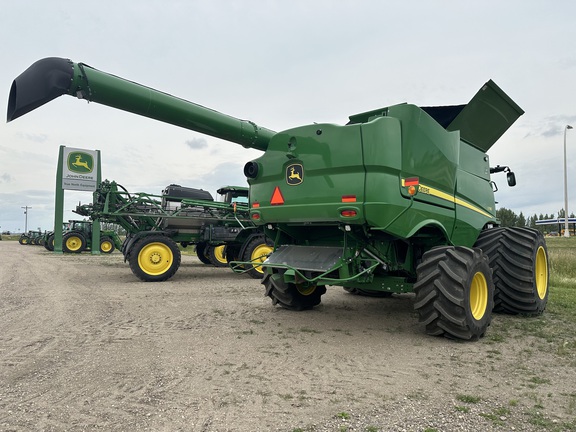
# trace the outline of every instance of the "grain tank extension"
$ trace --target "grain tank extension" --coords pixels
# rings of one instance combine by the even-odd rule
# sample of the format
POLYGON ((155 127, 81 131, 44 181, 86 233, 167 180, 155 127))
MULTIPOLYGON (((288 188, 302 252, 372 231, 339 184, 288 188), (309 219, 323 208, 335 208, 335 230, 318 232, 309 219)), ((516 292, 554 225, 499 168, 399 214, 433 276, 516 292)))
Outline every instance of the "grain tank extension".
POLYGON ((426 107, 403 103, 349 116, 347 125, 311 124, 276 132, 97 70, 86 65, 59 58, 48 58, 37 62, 13 81, 8 106, 8 122, 63 94, 67 94, 190 129, 263 151, 262 156, 246 164, 244 171, 250 186, 250 220, 263 227, 268 237, 274 241, 274 251, 263 264, 265 292, 276 305, 295 310, 309 309, 319 304, 327 286, 341 286, 350 293, 383 296, 414 291, 416 311, 428 334, 468 340, 480 338, 490 325, 492 311, 531 315, 543 313, 548 299, 548 265, 545 241, 537 231, 526 228, 502 228, 496 216, 492 173, 506 172, 510 186, 516 182, 508 167, 490 167, 487 151, 524 111, 492 81, 486 82, 468 104, 426 107))

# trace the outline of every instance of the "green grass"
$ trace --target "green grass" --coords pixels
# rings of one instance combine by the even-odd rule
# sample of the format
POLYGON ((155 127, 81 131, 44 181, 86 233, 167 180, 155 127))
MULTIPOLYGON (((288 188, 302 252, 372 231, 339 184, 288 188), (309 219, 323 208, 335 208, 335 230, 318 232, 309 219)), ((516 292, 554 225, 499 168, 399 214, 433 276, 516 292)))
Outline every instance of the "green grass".
POLYGON ((456 395, 456 399, 461 402, 472 404, 476 404, 476 403, 480 402, 481 398, 477 396, 468 395, 462 394, 456 395))
POLYGON ((573 335, 576 328, 576 315, 575 311, 576 305, 576 237, 565 238, 561 237, 555 238, 547 238, 546 240, 548 251, 550 274, 549 272, 550 288, 549 299, 546 312, 553 318, 559 319, 567 326, 569 331, 565 332, 565 336, 573 335))

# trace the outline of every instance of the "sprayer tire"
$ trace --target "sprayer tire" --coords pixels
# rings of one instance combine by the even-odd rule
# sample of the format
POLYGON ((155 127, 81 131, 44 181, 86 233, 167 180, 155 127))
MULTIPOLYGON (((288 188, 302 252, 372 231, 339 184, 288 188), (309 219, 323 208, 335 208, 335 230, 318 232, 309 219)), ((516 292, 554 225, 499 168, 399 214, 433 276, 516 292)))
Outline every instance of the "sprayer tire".
POLYGON ((86 249, 86 241, 85 236, 77 232, 70 232, 63 236, 62 244, 62 248, 63 252, 68 253, 80 253, 86 249))
POLYGON ((110 254, 115 250, 115 246, 114 242, 110 237, 106 236, 101 238, 100 243, 100 252, 106 254, 110 254))
POLYGON ((220 245, 216 246, 208 245, 206 249, 206 255, 211 264, 217 267, 228 267, 228 262, 225 253, 225 249, 226 245, 220 245))
POLYGON ((241 246, 237 244, 233 243, 228 243, 225 250, 226 255, 226 259, 229 267, 236 273, 242 273, 244 270, 244 266, 239 264, 235 265, 230 264, 233 261, 240 261, 240 252, 241 246))
POLYGON ((133 273, 140 279, 146 282, 161 282, 166 280, 173 276, 179 268, 181 260, 181 253, 176 243, 168 237, 161 235, 150 235, 137 240, 128 253, 128 262, 133 273))
POLYGON ((274 305, 278 305, 286 309, 298 311, 310 309, 320 304, 322 295, 326 292, 325 286, 313 286, 304 288, 292 283, 287 283, 283 281, 283 271, 276 271, 272 274, 265 274, 261 282, 265 287, 265 294, 271 298, 274 305))
POLYGON ((488 235, 482 232, 476 244, 487 249, 486 253, 490 261, 494 274, 495 291, 494 298, 494 311, 501 313, 531 315, 540 315, 545 309, 547 304, 549 288, 549 274, 547 248, 542 234, 537 230, 525 227, 509 227, 507 228, 499 228, 497 234, 493 234, 489 246, 486 246, 488 235))
MULTIPOLYGON (((273 252, 273 243, 265 238, 263 235, 258 235, 251 238, 246 247, 243 254, 242 261, 246 262, 250 261, 259 264, 265 261, 268 256, 273 252)), ((261 265, 256 265, 246 264, 246 271, 252 278, 261 279, 265 274, 261 265)))
POLYGON ((421 263, 417 268, 417 281, 414 285, 415 299, 414 307, 418 314, 420 323, 425 325, 427 334, 447 337, 455 339, 476 340, 484 335, 491 321, 491 314, 493 306, 494 285, 488 259, 479 248, 473 248, 445 246, 432 249, 424 254, 421 263))
POLYGON ((204 264, 208 265, 212 265, 212 264, 206 255, 206 251, 207 243, 205 242, 201 242, 196 245, 195 251, 198 259, 204 264))

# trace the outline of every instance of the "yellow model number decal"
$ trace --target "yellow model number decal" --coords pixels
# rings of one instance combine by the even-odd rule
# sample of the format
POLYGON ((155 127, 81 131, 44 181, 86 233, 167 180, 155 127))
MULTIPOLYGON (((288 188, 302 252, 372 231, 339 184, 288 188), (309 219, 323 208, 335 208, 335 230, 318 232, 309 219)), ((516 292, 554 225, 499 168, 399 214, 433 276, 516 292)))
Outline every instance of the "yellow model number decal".
POLYGON ((421 193, 428 194, 430 194, 430 189, 427 187, 420 185, 419 184, 419 189, 417 190, 421 193))

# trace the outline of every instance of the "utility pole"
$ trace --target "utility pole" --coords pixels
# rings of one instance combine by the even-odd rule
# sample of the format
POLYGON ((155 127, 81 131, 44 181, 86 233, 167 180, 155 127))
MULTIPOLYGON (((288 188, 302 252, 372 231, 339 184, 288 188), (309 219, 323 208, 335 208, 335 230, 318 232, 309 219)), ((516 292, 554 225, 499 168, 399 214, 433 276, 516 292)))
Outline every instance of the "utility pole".
POLYGON ((568 212, 568 195, 567 174, 566 151, 566 133, 568 129, 573 129, 572 125, 566 125, 564 131, 564 189, 565 211, 565 228, 564 237, 570 237, 568 218, 569 213, 568 212))
POLYGON ((27 221, 28 209, 30 209, 33 207, 26 206, 22 207, 20 207, 26 210, 24 211, 25 217, 25 229, 24 233, 26 233, 28 232, 27 227, 27 221))

